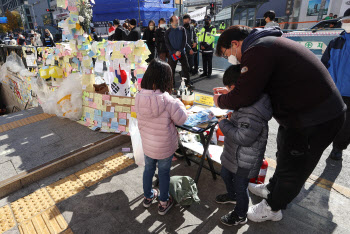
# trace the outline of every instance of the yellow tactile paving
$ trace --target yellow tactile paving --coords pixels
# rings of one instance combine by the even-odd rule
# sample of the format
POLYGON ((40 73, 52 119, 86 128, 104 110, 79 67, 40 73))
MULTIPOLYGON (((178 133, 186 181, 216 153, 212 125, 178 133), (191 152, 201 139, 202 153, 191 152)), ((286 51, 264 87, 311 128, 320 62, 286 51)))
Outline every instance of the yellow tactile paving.
POLYGON ((16 226, 16 220, 18 224, 18 228, 21 233, 54 233, 73 234, 72 230, 68 228, 68 225, 58 209, 55 205, 56 204, 76 194, 85 189, 85 187, 89 187, 134 163, 134 160, 129 158, 121 153, 119 153, 94 164, 78 172, 60 180, 52 184, 38 190, 6 206, 0 208, 0 233, 8 230, 16 226))
POLYGON ((55 115, 45 114, 47 113, 44 113, 40 114, 32 116, 26 118, 11 122, 6 124, 0 125, 0 133, 3 132, 20 127, 33 123, 46 119, 53 117, 55 115))
MULTIPOLYGON (((68 227, 68 225, 64 218, 57 207, 53 206, 48 209, 42 213, 23 223, 18 226, 20 233, 25 234, 45 233, 49 234, 60 233, 70 233, 65 231, 68 227)), ((69 229, 71 234, 72 233, 70 229, 69 229)))
POLYGON ((114 173, 99 163, 96 163, 74 174, 84 183, 85 187, 89 187, 106 178, 110 176, 114 173))
POLYGON ((106 160, 101 161, 101 164, 108 168, 110 170, 114 172, 114 173, 123 169, 133 164, 134 162, 134 160, 124 155, 122 154, 124 153, 119 153, 104 159, 106 160))
POLYGON ((54 205, 54 202, 45 188, 42 188, 16 201, 11 203, 11 207, 16 220, 19 223, 21 223, 32 218, 34 216, 42 212, 50 207, 54 205))
POLYGON ((5 206, 0 208, 0 233, 2 233, 12 228, 16 225, 15 221, 10 208, 9 205, 7 205, 5 206))
POLYGON ((58 203, 76 194, 81 191, 85 188, 83 183, 73 174, 56 182, 52 184, 47 186, 46 188, 52 198, 55 202, 56 203, 58 203))

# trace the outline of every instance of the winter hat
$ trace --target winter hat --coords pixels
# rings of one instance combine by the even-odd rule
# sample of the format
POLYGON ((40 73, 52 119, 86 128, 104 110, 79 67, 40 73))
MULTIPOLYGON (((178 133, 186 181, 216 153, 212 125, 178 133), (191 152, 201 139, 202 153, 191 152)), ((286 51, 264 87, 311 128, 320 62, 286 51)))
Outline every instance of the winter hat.
POLYGON ((350 8, 348 8, 344 13, 344 15, 342 19, 350 19, 350 8))

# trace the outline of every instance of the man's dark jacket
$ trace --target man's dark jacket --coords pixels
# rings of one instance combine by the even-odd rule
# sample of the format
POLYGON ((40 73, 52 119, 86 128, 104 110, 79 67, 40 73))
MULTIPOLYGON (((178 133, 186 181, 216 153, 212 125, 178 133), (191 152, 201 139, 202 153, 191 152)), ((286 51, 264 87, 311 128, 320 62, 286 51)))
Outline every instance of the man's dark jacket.
POLYGON ((282 33, 278 27, 264 29, 254 29, 242 43, 241 74, 236 85, 234 90, 225 95, 221 95, 218 99, 218 104, 220 108, 237 110, 243 107, 249 106, 256 102, 263 93, 270 95, 273 111, 273 116, 282 126, 295 128, 299 128, 317 125, 328 121, 334 119, 346 111, 346 107, 337 88, 334 83, 327 69, 317 57, 308 49, 298 43, 286 38, 281 37, 282 33))

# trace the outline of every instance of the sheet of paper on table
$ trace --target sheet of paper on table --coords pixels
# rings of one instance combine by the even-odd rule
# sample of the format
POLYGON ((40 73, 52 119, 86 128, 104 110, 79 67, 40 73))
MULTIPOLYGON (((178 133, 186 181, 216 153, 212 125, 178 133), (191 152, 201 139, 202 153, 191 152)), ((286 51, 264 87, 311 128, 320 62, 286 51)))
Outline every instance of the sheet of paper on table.
MULTIPOLYGON (((222 146, 214 145, 209 145, 209 154, 212 156, 211 159, 216 162, 220 164, 221 164, 221 162, 220 158, 223 151, 223 147, 222 146)), ((184 147, 189 149, 199 154, 203 154, 204 149, 202 144, 200 142, 190 143, 186 143, 182 142, 182 144, 184 147)))

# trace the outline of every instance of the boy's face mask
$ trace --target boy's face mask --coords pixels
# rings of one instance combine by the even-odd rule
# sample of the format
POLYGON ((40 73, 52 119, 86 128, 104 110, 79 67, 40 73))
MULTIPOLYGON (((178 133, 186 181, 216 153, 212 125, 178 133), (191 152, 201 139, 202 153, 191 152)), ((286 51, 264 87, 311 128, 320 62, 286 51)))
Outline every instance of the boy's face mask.
POLYGON ((347 17, 346 19, 342 19, 342 27, 341 25, 342 29, 344 29, 346 33, 350 33, 350 18, 347 17))

